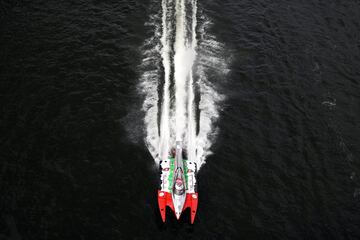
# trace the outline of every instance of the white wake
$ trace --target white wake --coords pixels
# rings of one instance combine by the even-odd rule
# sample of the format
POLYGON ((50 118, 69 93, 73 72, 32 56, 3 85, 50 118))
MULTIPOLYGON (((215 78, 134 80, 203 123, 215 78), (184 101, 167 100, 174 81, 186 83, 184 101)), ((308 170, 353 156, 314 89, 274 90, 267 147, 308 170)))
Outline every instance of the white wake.
MULTIPOLYGON (((208 77, 214 69, 220 74, 216 75, 221 78, 227 70, 226 64, 221 57, 223 46, 211 35, 205 33, 210 23, 203 16, 199 16, 197 0, 161 0, 161 17, 156 14, 152 15, 148 24, 154 28, 153 36, 146 41, 143 48, 144 56, 142 66, 144 70, 141 78, 140 89, 145 95, 145 100, 143 106, 145 113, 146 137, 145 141, 149 150, 157 163, 162 159, 166 159, 170 150, 174 146, 175 142, 181 140, 189 158, 197 162, 198 168, 205 162, 206 156, 208 156, 217 131, 213 126, 218 117, 218 109, 223 97, 215 89, 214 85, 208 77)), ((218 79, 210 79, 214 81, 218 79)))

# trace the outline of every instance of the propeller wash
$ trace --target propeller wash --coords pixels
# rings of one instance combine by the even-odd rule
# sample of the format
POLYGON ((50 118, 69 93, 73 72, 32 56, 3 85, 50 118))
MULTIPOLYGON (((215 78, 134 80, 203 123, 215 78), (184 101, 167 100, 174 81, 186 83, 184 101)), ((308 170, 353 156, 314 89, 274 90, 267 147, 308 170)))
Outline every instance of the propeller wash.
POLYGON ((143 107, 145 114, 146 137, 145 141, 150 152, 161 170, 161 186, 157 196, 161 215, 164 222, 167 205, 173 210, 178 220, 183 210, 189 207, 191 211, 191 222, 193 223, 196 213, 198 197, 196 190, 196 174, 198 170, 205 161, 206 156, 210 154, 210 148, 216 132, 212 125, 218 116, 217 106, 222 99, 221 95, 217 93, 207 77, 208 72, 220 69, 222 74, 227 69, 223 60, 219 57, 223 48, 211 35, 204 34, 209 23, 204 17, 199 17, 197 0, 161 0, 161 13, 151 15, 150 21, 146 24, 154 29, 152 36, 145 43, 143 47, 144 58, 141 66, 143 71, 140 86, 140 90, 146 95, 143 107), (202 21, 198 26, 198 19, 202 21))

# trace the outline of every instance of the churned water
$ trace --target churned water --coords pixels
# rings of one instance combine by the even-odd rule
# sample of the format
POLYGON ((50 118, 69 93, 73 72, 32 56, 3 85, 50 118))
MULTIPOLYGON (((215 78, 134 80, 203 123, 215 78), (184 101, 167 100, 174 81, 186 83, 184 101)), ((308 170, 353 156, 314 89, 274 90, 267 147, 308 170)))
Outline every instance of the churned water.
POLYGON ((360 126, 360 6, 358 0, 341 1, 193 0, 126 0, 122 1, 4 0, 0 5, 0 239, 321 239, 360 239, 360 126), (199 206, 194 226, 190 224, 187 214, 179 221, 169 212, 166 224, 162 224, 157 205, 158 172, 154 158, 161 156, 176 138, 177 132, 191 148, 201 166, 198 176, 199 206), (164 15, 164 5, 169 14, 164 15))

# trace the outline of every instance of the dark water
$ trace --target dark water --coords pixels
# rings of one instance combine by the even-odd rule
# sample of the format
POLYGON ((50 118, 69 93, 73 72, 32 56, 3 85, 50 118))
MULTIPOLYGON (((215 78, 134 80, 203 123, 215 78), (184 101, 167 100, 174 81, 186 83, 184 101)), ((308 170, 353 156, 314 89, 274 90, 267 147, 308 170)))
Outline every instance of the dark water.
POLYGON ((157 176, 152 159, 141 140, 143 112, 135 111, 143 99, 135 91, 140 73, 138 67, 141 61, 140 47, 148 36, 149 28, 143 25, 158 5, 144 0, 108 1, 65 1, 59 0, 2 1, 0 7, 0 212, 0 239, 282 239, 360 239, 360 127, 360 4, 357 0, 273 1, 199 0, 199 7, 214 23, 211 33, 224 43, 231 58, 230 73, 219 87, 226 96, 217 125, 220 130, 213 154, 199 173, 199 210, 194 226, 189 225, 188 219, 178 222, 170 215, 168 223, 162 226, 156 203, 157 176), (140 122, 137 128, 129 129, 129 119, 140 122))

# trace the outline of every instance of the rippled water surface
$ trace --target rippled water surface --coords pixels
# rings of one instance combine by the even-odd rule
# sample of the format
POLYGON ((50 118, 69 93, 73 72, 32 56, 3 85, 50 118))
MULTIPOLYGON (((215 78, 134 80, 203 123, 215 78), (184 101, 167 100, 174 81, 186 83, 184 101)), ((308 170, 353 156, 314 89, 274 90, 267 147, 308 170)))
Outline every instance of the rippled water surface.
POLYGON ((218 129, 218 135, 211 148, 212 152, 198 174, 199 206, 195 224, 191 226, 186 216, 178 223, 170 213, 166 225, 162 224, 157 208, 156 193, 158 178, 156 166, 144 143, 144 112, 140 110, 145 98, 138 90, 145 41, 154 33, 150 17, 161 11, 160 1, 141 0, 107 1, 3 0, 0 6, 0 239, 266 239, 360 239, 360 233, 360 69, 360 4, 357 0, 336 1, 198 0, 198 18, 211 21, 207 34, 213 35, 224 48, 221 54, 229 70, 225 78, 221 78, 215 73, 209 77, 213 87, 224 96, 224 100, 218 103, 219 116, 214 127, 218 129))

